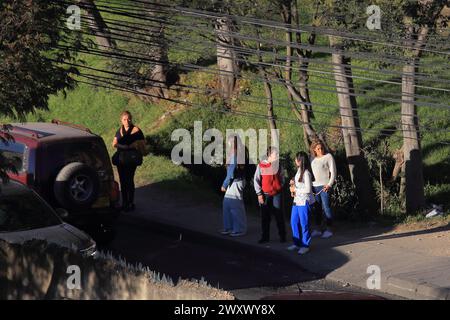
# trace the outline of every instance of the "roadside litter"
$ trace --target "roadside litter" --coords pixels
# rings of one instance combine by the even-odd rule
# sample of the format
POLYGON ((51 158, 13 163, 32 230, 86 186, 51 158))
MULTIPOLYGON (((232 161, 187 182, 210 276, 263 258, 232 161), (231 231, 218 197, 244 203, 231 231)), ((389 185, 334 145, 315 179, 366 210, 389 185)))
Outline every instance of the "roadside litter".
POLYGON ((430 211, 426 214, 426 218, 430 218, 443 215, 443 209, 442 205, 438 205, 432 204, 432 210, 430 211))

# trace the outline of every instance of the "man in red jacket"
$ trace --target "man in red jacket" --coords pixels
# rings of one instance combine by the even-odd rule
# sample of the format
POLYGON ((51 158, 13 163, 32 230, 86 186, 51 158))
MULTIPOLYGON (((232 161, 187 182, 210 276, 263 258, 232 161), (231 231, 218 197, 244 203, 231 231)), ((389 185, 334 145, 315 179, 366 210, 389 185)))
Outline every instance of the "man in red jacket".
POLYGON ((254 177, 254 187, 257 195, 261 213, 262 232, 262 236, 258 243, 267 243, 270 239, 270 226, 271 214, 275 215, 275 217, 281 242, 286 242, 286 237, 285 224, 281 209, 281 193, 284 180, 281 167, 279 163, 279 158, 278 149, 274 147, 269 147, 267 153, 267 160, 261 161, 257 167, 254 177))

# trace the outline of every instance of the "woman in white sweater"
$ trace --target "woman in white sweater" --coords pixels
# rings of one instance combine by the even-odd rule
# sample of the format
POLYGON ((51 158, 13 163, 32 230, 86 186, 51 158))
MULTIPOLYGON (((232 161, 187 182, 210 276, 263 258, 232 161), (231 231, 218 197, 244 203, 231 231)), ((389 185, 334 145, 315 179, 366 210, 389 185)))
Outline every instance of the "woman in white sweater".
POLYGON ((304 152, 300 152, 296 155, 295 162, 296 166, 298 169, 294 179, 290 183, 290 188, 291 194, 294 198, 291 215, 291 224, 294 244, 287 248, 289 250, 298 250, 298 254, 306 254, 309 250, 311 236, 309 220, 311 209, 310 205, 315 202, 312 190, 312 180, 311 169, 308 155, 304 152))
MULTIPOLYGON (((332 155, 326 152, 324 145, 321 141, 314 141, 311 145, 311 151, 313 158, 311 165, 312 171, 314 176, 313 187, 314 194, 316 195, 316 201, 321 204, 322 210, 325 216, 326 224, 326 230, 323 232, 315 229, 312 233, 312 237, 319 236, 323 238, 330 238, 333 234, 331 230, 333 214, 330 205, 329 195, 336 178, 336 166, 335 161, 332 155)), ((318 215, 318 225, 321 225, 322 216, 320 212, 318 215)))

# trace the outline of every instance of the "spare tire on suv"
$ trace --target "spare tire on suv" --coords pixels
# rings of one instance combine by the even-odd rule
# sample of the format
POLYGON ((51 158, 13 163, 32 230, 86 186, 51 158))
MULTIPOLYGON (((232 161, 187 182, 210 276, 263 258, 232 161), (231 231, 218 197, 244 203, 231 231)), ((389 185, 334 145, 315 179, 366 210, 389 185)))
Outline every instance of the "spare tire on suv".
POLYGON ((58 201, 60 205, 66 208, 80 209, 87 208, 97 200, 100 184, 97 172, 87 165, 80 162, 73 162, 63 167, 59 172, 56 177, 54 185, 54 192, 56 200, 58 201))

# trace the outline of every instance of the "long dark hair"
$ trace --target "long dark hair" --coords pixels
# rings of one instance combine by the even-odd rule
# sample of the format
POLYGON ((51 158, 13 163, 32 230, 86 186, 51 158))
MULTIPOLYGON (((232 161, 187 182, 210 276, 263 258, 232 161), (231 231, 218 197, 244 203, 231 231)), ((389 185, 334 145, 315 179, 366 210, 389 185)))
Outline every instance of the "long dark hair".
POLYGON ((305 152, 301 151, 297 153, 295 158, 300 164, 299 168, 300 170, 300 176, 298 182, 301 182, 303 179, 304 173, 307 169, 312 175, 311 165, 310 162, 309 157, 305 152))

